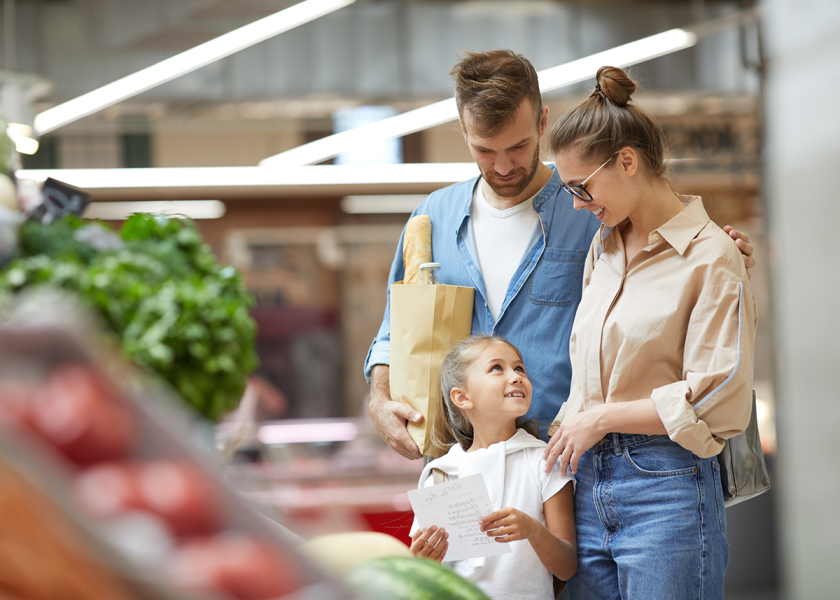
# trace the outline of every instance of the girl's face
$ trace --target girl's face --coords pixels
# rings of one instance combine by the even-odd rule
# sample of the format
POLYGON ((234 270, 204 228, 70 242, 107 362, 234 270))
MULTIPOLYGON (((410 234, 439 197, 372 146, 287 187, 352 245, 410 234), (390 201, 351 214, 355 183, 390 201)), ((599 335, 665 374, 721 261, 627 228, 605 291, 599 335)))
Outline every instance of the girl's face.
POLYGON ((624 149, 610 163, 598 170, 604 161, 585 162, 573 152, 559 152, 555 157, 556 168, 562 182, 570 186, 578 185, 584 183, 585 190, 591 195, 592 201, 588 202, 570 193, 576 210, 584 209, 590 211, 598 220, 609 227, 613 227, 625 220, 629 216, 628 183, 624 149))
POLYGON ((532 385, 526 374, 524 365, 516 351, 505 343, 494 342, 488 345, 477 357, 470 366, 467 373, 467 382, 465 394, 473 423, 478 418, 488 417, 493 418, 499 417, 514 419, 527 413, 531 403, 532 385))

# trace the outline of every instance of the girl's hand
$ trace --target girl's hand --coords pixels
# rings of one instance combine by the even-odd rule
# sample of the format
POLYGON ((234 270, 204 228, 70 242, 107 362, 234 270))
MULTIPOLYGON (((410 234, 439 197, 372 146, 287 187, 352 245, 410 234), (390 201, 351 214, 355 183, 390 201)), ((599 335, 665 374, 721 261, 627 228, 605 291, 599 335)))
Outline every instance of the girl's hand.
POLYGON ((416 557, 429 558, 441 562, 448 548, 448 534, 444 529, 433 526, 425 530, 419 529, 412 535, 412 542, 410 548, 410 552, 416 557))
POLYGON ((583 455, 608 432, 602 430, 599 418, 606 404, 589 410, 577 413, 565 419, 552 437, 543 455, 546 461, 546 472, 550 471, 558 459, 561 473, 566 473, 567 468, 571 466, 572 473, 577 474, 579 462, 583 455))
POLYGON ((507 543, 511 541, 529 539, 541 524, 532 517, 514 508, 506 507, 487 515, 479 520, 481 531, 486 532, 489 537, 494 537, 497 542, 507 543))

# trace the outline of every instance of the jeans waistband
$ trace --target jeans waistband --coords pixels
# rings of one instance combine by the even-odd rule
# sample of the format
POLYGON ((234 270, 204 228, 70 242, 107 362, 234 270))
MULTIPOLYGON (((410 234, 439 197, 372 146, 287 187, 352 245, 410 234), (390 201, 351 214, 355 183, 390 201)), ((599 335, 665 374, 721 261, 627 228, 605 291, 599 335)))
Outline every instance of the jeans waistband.
POLYGON ((665 440, 670 441, 670 438, 666 435, 620 434, 622 433, 610 433, 596 443, 591 449, 594 451, 619 450, 626 447, 654 440, 665 440))

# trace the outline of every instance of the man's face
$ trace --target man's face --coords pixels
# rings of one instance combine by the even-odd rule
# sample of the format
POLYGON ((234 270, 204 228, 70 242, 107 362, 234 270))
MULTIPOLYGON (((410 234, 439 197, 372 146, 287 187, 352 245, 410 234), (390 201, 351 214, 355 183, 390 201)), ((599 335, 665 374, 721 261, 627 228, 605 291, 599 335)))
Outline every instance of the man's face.
POLYGON ((539 162, 539 141, 545 131, 547 122, 547 106, 542 109, 539 124, 535 122, 534 111, 529 100, 524 100, 513 117, 504 129, 496 136, 484 138, 477 134, 471 126, 471 117, 467 109, 461 123, 462 131, 471 153, 488 185, 499 197, 514 198, 522 194, 534 178, 539 162))

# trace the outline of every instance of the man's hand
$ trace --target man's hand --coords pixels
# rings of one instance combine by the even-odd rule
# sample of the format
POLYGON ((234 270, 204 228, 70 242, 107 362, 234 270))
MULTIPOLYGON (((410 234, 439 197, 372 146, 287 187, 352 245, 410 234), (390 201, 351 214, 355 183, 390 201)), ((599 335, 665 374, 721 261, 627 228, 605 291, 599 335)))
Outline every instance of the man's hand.
POLYGON ((419 529, 412 535, 412 542, 410 547, 410 551, 415 557, 428 558, 441 562, 448 548, 448 534, 444 529, 433 526, 425 530, 419 529))
POLYGON ((416 459, 422 456, 417 446, 411 438, 406 429, 406 422, 410 420, 416 423, 423 421, 423 416, 409 406, 400 402, 393 401, 390 396, 389 369, 388 365, 375 365, 371 374, 371 390, 368 405, 369 418, 379 434, 391 447, 395 451, 408 459, 416 459))
POLYGON ((514 508, 506 507, 482 517, 479 521, 481 531, 494 538, 496 542, 507 543, 512 541, 528 539, 534 535, 541 524, 532 517, 514 508))
POLYGON ((748 277, 752 277, 748 270, 755 266, 755 260, 752 256, 755 248, 749 243, 749 236, 745 233, 736 230, 727 224, 723 229, 735 242, 736 246, 740 251, 742 253, 745 265, 748 273, 748 277))

